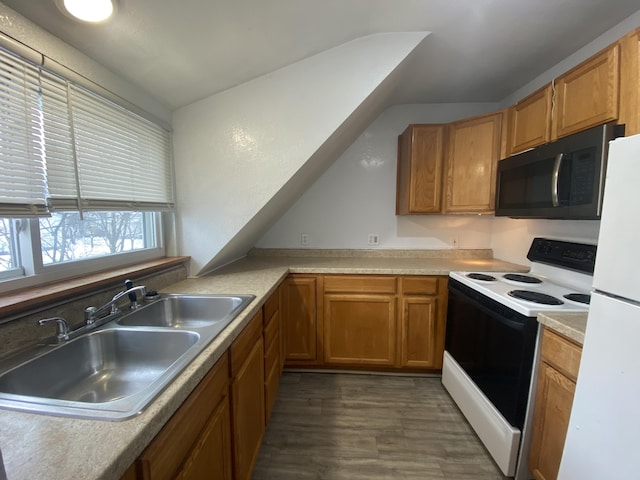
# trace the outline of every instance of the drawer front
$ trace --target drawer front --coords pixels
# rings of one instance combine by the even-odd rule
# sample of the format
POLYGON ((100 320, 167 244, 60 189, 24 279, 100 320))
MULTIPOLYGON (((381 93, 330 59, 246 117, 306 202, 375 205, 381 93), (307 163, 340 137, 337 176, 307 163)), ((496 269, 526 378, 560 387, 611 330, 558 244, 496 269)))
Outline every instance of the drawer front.
POLYGON ((262 336, 263 326, 263 319, 262 310, 260 310, 252 319, 240 334, 233 342, 230 348, 231 360, 231 376, 234 377, 254 346, 258 338, 262 336))
POLYGON ((345 276, 329 276, 324 277, 324 291, 327 293, 348 292, 357 293, 383 293, 394 294, 396 291, 396 277, 390 276, 351 275, 345 276))
POLYGON ((264 329, 264 341, 267 346, 271 344, 274 340, 278 334, 279 330, 279 325, 278 312, 272 316, 266 325, 264 329))
POLYGON ((268 423, 274 404, 275 404, 279 387, 280 373, 279 366, 274 364, 274 368, 267 372, 265 379, 265 422, 268 423))
POLYGON ((276 290, 269 298, 264 305, 264 319, 265 323, 268 323, 276 312, 278 311, 279 307, 279 290, 276 290))
POLYGON ((582 349, 580 346, 545 327, 543 332, 542 349, 542 360, 551 365, 568 377, 575 381, 577 380, 582 349))
POLYGON ((430 276, 409 276, 405 277, 402 277, 402 294, 407 295, 436 295, 438 292, 438 277, 430 276))
POLYGON ((274 341, 267 345, 266 342, 265 343, 267 346, 265 352, 265 364, 264 369, 266 375, 277 365, 279 365, 279 342, 274 341))

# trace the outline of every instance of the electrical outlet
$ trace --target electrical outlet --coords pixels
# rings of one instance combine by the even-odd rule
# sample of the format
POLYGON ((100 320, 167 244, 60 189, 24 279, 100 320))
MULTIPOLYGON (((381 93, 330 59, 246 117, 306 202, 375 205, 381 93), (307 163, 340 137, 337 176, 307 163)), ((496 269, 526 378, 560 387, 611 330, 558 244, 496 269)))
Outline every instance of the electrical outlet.
POLYGON ((305 233, 302 233, 301 236, 300 241, 301 245, 305 246, 309 245, 309 234, 305 233))
POLYGON ((371 246, 378 246, 380 241, 379 235, 377 234, 369 234, 368 237, 368 245, 371 246))
POLYGON ((454 236, 450 238, 450 244, 451 248, 455 249, 459 248, 459 240, 457 236, 454 236))

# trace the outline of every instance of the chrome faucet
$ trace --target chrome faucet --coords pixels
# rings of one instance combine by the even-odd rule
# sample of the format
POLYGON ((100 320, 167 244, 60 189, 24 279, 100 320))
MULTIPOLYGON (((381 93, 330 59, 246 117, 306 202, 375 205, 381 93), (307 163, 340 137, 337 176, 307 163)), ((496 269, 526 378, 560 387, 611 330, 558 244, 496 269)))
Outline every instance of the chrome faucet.
POLYGON ((137 301, 136 292, 140 293, 143 297, 146 293, 146 287, 141 285, 139 286, 134 286, 128 279, 125 283, 126 289, 114 296, 110 301, 98 308, 92 306, 85 308, 85 321, 88 326, 94 323, 99 319, 103 319, 110 318, 120 313, 120 309, 116 306, 118 301, 125 296, 129 296, 131 303, 131 308, 133 309, 137 308, 137 301), (111 311, 104 317, 100 318, 97 316, 109 308, 111 311))
POLYGON ((70 332, 69 327, 65 319, 61 317, 52 317, 52 318, 39 319, 37 324, 41 326, 51 322, 56 322, 56 341, 59 343, 69 340, 69 334, 70 332))

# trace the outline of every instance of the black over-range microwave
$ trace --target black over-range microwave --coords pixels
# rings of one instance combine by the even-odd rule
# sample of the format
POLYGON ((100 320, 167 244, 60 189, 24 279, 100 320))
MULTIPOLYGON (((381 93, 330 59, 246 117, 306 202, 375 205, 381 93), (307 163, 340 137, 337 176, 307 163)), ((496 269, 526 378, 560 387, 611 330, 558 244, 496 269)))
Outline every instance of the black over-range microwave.
POLYGON ((624 126, 611 123, 589 129, 507 158, 498 162, 495 215, 520 218, 596 219, 600 218, 609 141, 624 134, 624 126))

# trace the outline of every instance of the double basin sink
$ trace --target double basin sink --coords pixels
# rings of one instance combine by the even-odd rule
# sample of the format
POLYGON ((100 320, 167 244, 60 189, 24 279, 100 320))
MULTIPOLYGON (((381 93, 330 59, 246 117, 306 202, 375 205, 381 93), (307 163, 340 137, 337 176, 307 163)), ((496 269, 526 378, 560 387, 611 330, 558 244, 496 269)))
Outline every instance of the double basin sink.
POLYGON ((133 417, 139 413, 254 299, 254 295, 181 295, 167 294, 94 330, 57 346, 42 346, 32 351, 23 353, 21 359, 14 359, 11 366, 0 372, 0 407, 23 411, 56 415, 117 421, 133 417))

